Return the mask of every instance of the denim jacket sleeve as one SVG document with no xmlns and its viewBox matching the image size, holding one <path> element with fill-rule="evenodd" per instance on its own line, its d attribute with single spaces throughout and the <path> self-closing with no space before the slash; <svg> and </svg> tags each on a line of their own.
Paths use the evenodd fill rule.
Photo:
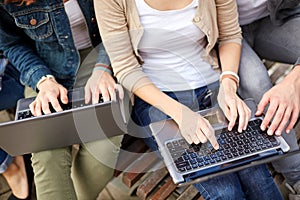
<svg viewBox="0 0 300 200">
<path fill-rule="evenodd" d="M 43 76 L 51 73 L 50 69 L 46 66 L 42 60 L 35 54 L 34 44 L 31 43 L 31 39 L 21 30 L 16 26 L 13 18 L 6 12 L 4 8 L 0 4 L 0 50 L 2 50 L 5 57 L 7 57 L 10 62 L 20 71 L 20 79 L 22 84 L 27 85 L 35 89 L 36 89 L 36 85 L 39 79 Z"/>
</svg>

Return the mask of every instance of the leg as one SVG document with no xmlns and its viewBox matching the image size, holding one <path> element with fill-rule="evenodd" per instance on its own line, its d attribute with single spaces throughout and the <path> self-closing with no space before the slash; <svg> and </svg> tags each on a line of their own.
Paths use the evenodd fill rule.
<svg viewBox="0 0 300 200">
<path fill-rule="evenodd" d="M 275 161 L 272 162 L 273 167 L 274 165 L 275 170 L 281 173 L 282 173 L 285 178 L 287 183 L 293 186 L 298 180 L 300 183 L 300 153 L 295 154 L 295 155 L 282 158 L 282 159 Z M 299 149 L 296 138 L 294 129 L 288 134 L 284 134 L 282 135 L 283 137 L 289 145 L 291 151 Z"/>
<path fill-rule="evenodd" d="M 200 192 L 203 197 L 211 200 L 216 199 L 233 200 L 237 199 L 260 200 L 270 199 L 275 200 L 281 200 L 282 198 L 280 193 L 274 182 L 272 177 L 265 165 L 261 165 L 253 167 L 234 173 L 229 174 L 222 176 L 217 177 L 194 185 Z"/>
<path fill-rule="evenodd" d="M 287 22 L 281 26 L 274 26 L 267 17 L 253 25 L 243 27 L 244 36 L 247 41 L 252 41 L 256 51 L 259 51 L 262 56 L 270 59 L 274 58 L 275 60 L 288 63 L 294 63 L 299 55 L 300 49 L 299 43 L 294 41 L 299 41 L 299 32 L 300 18 L 294 18 Z M 239 92 L 243 98 L 253 97 L 257 103 L 261 99 L 265 91 L 269 90 L 272 86 L 269 79 L 265 68 L 262 64 L 260 60 L 246 42 L 243 42 L 241 61 L 239 73 L 241 80 Z M 279 160 L 272 163 L 276 171 L 283 173 L 287 181 L 290 185 L 294 185 L 300 178 L 300 154 L 287 157 Z M 292 151 L 299 148 L 296 139 L 295 132 L 293 129 L 288 135 L 284 131 L 282 135 L 290 146 Z M 285 36 L 290 32 L 289 38 Z M 292 29 L 293 30 L 298 32 L 291 33 Z M 255 81 L 250 78 L 255 77 Z M 256 35 L 252 35 L 254 31 Z M 280 55 L 276 54 L 280 51 Z M 294 25 L 298 23 L 298 26 Z M 287 47 L 290 50 L 286 50 Z"/>
<path fill-rule="evenodd" d="M 26 199 L 30 196 L 29 191 L 28 179 L 26 171 L 25 164 L 23 157 L 24 156 L 17 156 L 13 158 L 10 158 L 14 160 L 9 164 L 3 175 L 7 182 L 14 196 L 21 199 Z M 6 161 L 10 160 L 7 156 Z"/>
<path fill-rule="evenodd" d="M 211 200 L 218 200 L 216 199 L 225 200 L 237 200 L 235 199 L 241 200 L 246 199 L 246 197 L 242 189 L 239 178 L 236 173 L 232 173 L 226 175 L 220 176 L 200 183 L 194 184 L 194 186 L 201 194 L 204 199 Z"/>
<path fill-rule="evenodd" d="M 9 166 L 13 161 L 13 157 L 12 157 L 5 152 L 5 151 L 0 148 L 0 172 L 1 174 L 5 172 Z"/>
<path fill-rule="evenodd" d="M 269 171 L 266 166 L 267 165 L 259 165 L 237 172 L 243 188 L 244 193 L 245 192 L 247 199 L 256 200 L 263 200 L 267 199 L 278 200 L 282 199 L 282 197 Z"/>
<path fill-rule="evenodd" d="M 269 90 L 272 86 L 268 73 L 264 65 L 261 60 L 245 40 L 243 40 L 242 43 L 242 50 L 240 64 L 239 68 L 240 84 L 238 91 L 238 92 L 242 99 L 251 98 L 253 98 L 256 103 L 258 103 L 261 99 L 264 93 Z"/>
<path fill-rule="evenodd" d="M 72 170 L 72 175 L 73 181 L 75 186 L 78 199 L 85 200 L 96 199 L 100 192 L 112 178 L 113 176 L 114 169 L 118 155 L 121 142 L 123 136 L 117 136 L 115 137 L 98 141 L 87 143 L 81 146 L 74 159 Z"/>
<path fill-rule="evenodd" d="M 36 187 L 37 199 L 42 200 L 54 199 L 59 200 L 75 200 L 77 199 L 75 191 L 71 177 L 71 164 L 72 162 L 71 147 L 64 148 L 44 151 L 32 154 L 32 164 L 34 172 L 34 178 Z"/>
<path fill-rule="evenodd" d="M 271 60 L 285 63 L 294 64 L 299 56 L 300 48 L 300 16 L 298 16 L 289 20 L 281 26 L 276 26 L 272 24 L 269 18 L 265 18 L 259 23 L 261 23 L 257 31 L 257 34 L 255 38 L 254 45 L 254 50 L 262 57 Z"/>
<path fill-rule="evenodd" d="M 209 199 L 224 199 L 226 200 L 245 199 L 246 197 L 243 191 L 236 173 L 231 174 L 219 177 L 194 185 L 197 188 L 204 198 Z M 139 119 L 138 123 L 142 124 L 142 125 L 146 126 L 150 123 L 155 121 L 164 119 L 167 117 L 160 111 L 155 109 L 148 104 L 139 99 L 138 105 L 136 100 L 133 110 L 135 113 L 137 119 Z M 179 92 L 173 93 L 168 95 L 195 110 L 202 106 L 201 103 L 202 101 L 203 103 L 205 91 L 203 91 L 196 95 L 192 92 Z M 152 140 L 152 143 L 156 143 L 155 140 Z M 155 144 L 155 145 L 151 144 L 150 146 L 158 146 Z M 261 178 L 256 177 L 258 181 Z"/>
</svg>

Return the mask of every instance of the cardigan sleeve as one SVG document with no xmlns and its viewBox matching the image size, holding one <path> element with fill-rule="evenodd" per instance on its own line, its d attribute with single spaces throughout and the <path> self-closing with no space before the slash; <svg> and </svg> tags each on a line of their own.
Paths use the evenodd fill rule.
<svg viewBox="0 0 300 200">
<path fill-rule="evenodd" d="M 236 43 L 241 44 L 242 37 L 241 33 L 241 29 L 238 22 L 238 14 L 236 2 L 235 0 L 215 0 L 216 4 L 217 14 L 217 20 L 219 32 L 219 41 L 220 45 L 224 44 L 225 43 L 232 42 Z"/>
<path fill-rule="evenodd" d="M 127 21 L 127 17 L 125 13 L 126 5 L 126 0 L 94 0 L 96 15 L 103 43 L 111 61 L 112 66 L 114 73 L 118 80 L 125 88 L 131 92 L 133 92 L 139 88 L 152 83 L 147 76 L 142 70 L 142 68 L 138 61 L 133 49 L 129 32 Z"/>
</svg>

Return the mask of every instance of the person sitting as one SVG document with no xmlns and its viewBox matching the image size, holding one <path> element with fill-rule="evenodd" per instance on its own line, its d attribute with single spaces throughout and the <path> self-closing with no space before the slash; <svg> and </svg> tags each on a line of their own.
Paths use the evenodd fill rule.
<svg viewBox="0 0 300 200">
<path fill-rule="evenodd" d="M 33 173 L 30 160 L 30 155 L 19 156 L 13 157 L 8 154 L 2 149 L 0 147 L 0 172 L 3 176 L 7 182 L 12 192 L 8 199 L 9 200 L 30 199 L 31 195 L 30 193 L 33 180 Z M 24 88 L 19 81 L 19 73 L 4 57 L 0 51 L 0 72 L 2 71 L 0 80 L 1 84 L 0 95 L 0 110 L 4 110 L 16 107 L 17 100 L 24 97 Z"/>
<path fill-rule="evenodd" d="M 98 29 L 94 12 L 92 0 L 47 1 L 39 0 L 6 0 L 0 4 L 0 48 L 5 56 L 20 72 L 20 82 L 33 90 L 30 92 L 37 97 L 30 105 L 30 109 L 33 115 L 37 116 L 50 113 L 49 103 L 57 112 L 62 111 L 59 101 L 64 104 L 68 103 L 67 90 L 76 87 L 85 87 L 85 103 L 98 103 L 101 93 L 105 102 L 115 95 L 116 84 L 112 76 L 109 59 L 101 43 L 101 39 Z M 68 147 L 32 153 L 32 163 L 36 188 L 37 200 L 54 199 L 58 200 L 73 199 L 96 199 L 99 193 L 113 177 L 113 170 L 121 141 L 122 135 L 101 140 L 82 144 L 78 148 Z"/>
<path fill-rule="evenodd" d="M 261 115 L 264 110 L 266 112 L 262 126 L 263 131 L 267 126 L 269 135 L 275 134 L 282 136 L 288 143 L 291 151 L 299 149 L 294 129 L 292 129 L 298 119 L 300 106 L 300 82 L 298 77 L 300 69 L 300 43 L 294 41 L 300 41 L 300 31 L 300 0 L 292 1 L 268 0 L 245 1 L 241 0 L 237 0 L 238 12 L 244 40 L 243 41 L 239 75 L 241 79 L 238 93 L 244 98 L 253 97 L 258 104 L 257 115 Z M 291 190 L 289 196 L 290 200 L 300 199 L 300 153 L 292 156 L 288 156 L 273 162 L 272 163 L 276 171 L 282 173 L 285 178 L 287 184 L 287 188 Z M 266 69 L 261 60 L 263 58 L 268 60 L 291 64 L 295 66 L 284 79 L 273 87 Z"/>
<path fill-rule="evenodd" d="M 196 110 L 208 108 L 205 99 L 210 90 L 215 91 L 219 90 L 218 95 L 218 102 L 229 122 L 228 130 L 231 130 L 238 118 L 238 132 L 245 130 L 250 116 L 250 110 L 237 94 L 239 79 L 237 74 L 240 56 L 241 42 L 241 31 L 239 27 L 235 0 L 217 0 L 213 1 L 183 0 L 95 0 L 96 15 L 104 45 L 110 58 L 114 72 L 118 80 L 127 90 L 135 95 L 132 116 L 134 122 L 146 129 L 144 135 L 151 134 L 148 125 L 153 122 L 165 119 L 169 116 L 176 122 L 182 135 L 187 142 L 197 144 L 209 141 L 214 149 L 219 148 L 213 129 L 207 120 L 197 114 Z M 227 175 L 214 178 L 194 185 L 205 199 L 282 199 L 281 195 L 265 165 L 261 165 Z M 212 49 L 219 40 L 219 55 L 222 71 L 221 75 L 212 68 L 217 65 L 217 58 Z M 157 145 L 151 136 L 147 143 L 153 150 L 157 151 Z"/>
</svg>

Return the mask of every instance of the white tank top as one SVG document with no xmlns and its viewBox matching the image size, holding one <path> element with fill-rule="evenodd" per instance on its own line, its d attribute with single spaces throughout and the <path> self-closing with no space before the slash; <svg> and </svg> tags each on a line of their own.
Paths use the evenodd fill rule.
<svg viewBox="0 0 300 200">
<path fill-rule="evenodd" d="M 162 91 L 176 91 L 193 89 L 207 85 L 218 80 L 219 76 L 208 63 L 202 60 L 201 56 L 206 45 L 206 40 L 202 31 L 197 26 L 193 24 L 192 20 L 195 14 L 198 4 L 198 0 L 193 0 L 193 2 L 184 8 L 177 10 L 160 11 L 152 8 L 143 0 L 136 0 L 137 7 L 141 23 L 144 29 L 144 33 L 138 46 L 139 52 L 144 61 L 143 70 L 154 84 Z"/>
<path fill-rule="evenodd" d="M 90 39 L 86 22 L 83 14 L 81 10 L 77 1 L 78 0 L 70 0 L 64 3 L 66 13 L 67 13 L 70 23 L 72 34 L 76 48 L 79 50 L 87 48 L 91 46 L 92 46 L 92 44 Z"/>
</svg>

